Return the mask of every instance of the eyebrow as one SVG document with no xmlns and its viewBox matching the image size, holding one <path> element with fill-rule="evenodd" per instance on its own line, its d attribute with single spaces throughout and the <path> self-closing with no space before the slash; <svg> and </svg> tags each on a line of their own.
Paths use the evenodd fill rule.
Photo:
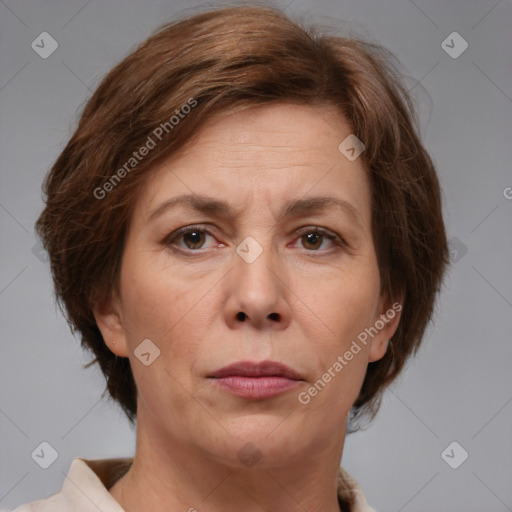
<svg viewBox="0 0 512 512">
<path fill-rule="evenodd" d="M 157 206 L 150 214 L 147 221 L 149 223 L 162 215 L 169 210 L 179 206 L 185 206 L 193 209 L 201 213 L 222 218 L 233 218 L 237 215 L 234 210 L 228 203 L 206 196 L 194 194 L 184 194 L 168 199 Z M 353 205 L 346 201 L 339 198 L 328 196 L 318 196 L 288 201 L 284 206 L 281 213 L 281 217 L 296 217 L 310 215 L 321 212 L 327 209 L 335 208 L 344 212 L 361 226 L 363 225 L 362 218 L 359 212 Z"/>
</svg>

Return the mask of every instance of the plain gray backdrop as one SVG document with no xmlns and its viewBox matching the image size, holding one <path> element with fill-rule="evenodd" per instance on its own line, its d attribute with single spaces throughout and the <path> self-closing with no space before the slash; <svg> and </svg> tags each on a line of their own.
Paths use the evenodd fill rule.
<svg viewBox="0 0 512 512">
<path fill-rule="evenodd" d="M 355 34 L 384 45 L 400 59 L 407 73 L 407 84 L 420 102 L 422 137 L 439 171 L 444 195 L 445 218 L 451 247 L 452 265 L 440 299 L 435 323 L 429 328 L 421 351 L 386 394 L 379 415 L 367 430 L 347 436 L 342 465 L 359 481 L 370 505 L 381 511 L 512 511 L 512 271 L 512 172 L 512 5 L 509 0 L 442 1 L 438 0 L 287 0 L 274 3 L 290 15 L 333 27 L 340 35 Z M 78 111 L 107 71 L 161 24 L 208 7 L 206 3 L 188 1 L 4 0 L 0 2 L 0 295 L 1 323 L 0 398 L 0 508 L 6 509 L 59 491 L 73 457 L 102 458 L 133 455 L 135 435 L 119 408 L 100 396 L 106 384 L 98 368 L 82 369 L 92 356 L 83 352 L 55 305 L 48 263 L 38 248 L 32 227 L 42 208 L 41 181 L 73 132 Z M 50 444 L 59 456 L 48 469 L 41 468 L 30 456 L 42 441 Z M 45 59 L 31 46 L 46 31 L 59 46 Z M 211 0 L 211 7 L 226 5 Z"/>
</svg>

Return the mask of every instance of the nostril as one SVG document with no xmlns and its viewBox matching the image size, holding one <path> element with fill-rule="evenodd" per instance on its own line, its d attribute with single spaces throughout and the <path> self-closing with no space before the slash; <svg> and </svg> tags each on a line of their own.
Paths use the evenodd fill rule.
<svg viewBox="0 0 512 512">
<path fill-rule="evenodd" d="M 247 315 L 243 312 L 238 312 L 236 316 L 237 320 L 242 322 L 246 320 Z M 267 316 L 272 320 L 279 321 L 280 319 L 280 315 L 277 313 L 272 313 Z"/>
</svg>

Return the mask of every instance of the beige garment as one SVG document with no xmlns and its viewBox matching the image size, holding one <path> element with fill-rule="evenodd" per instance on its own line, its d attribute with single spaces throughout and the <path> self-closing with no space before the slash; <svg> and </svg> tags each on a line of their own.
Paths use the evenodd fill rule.
<svg viewBox="0 0 512 512">
<path fill-rule="evenodd" d="M 61 490 L 47 498 L 34 501 L 15 508 L 12 512 L 125 512 L 108 491 L 118 479 L 122 477 L 128 470 L 133 459 L 129 458 L 90 460 L 77 458 L 73 460 Z M 341 466 L 338 475 L 338 494 L 340 506 L 344 512 L 376 512 L 373 508 L 369 507 L 359 485 Z"/>
</svg>

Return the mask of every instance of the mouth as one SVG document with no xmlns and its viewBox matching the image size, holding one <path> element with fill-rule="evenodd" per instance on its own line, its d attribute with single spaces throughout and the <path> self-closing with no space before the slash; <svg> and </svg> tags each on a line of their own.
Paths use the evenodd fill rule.
<svg viewBox="0 0 512 512">
<path fill-rule="evenodd" d="M 208 376 L 216 386 L 225 391 L 243 398 L 257 400 L 268 398 L 284 393 L 301 385 L 304 381 L 303 377 L 295 370 L 278 362 L 270 361 L 265 361 L 258 363 L 247 361 L 241 361 L 219 369 Z"/>
</svg>

